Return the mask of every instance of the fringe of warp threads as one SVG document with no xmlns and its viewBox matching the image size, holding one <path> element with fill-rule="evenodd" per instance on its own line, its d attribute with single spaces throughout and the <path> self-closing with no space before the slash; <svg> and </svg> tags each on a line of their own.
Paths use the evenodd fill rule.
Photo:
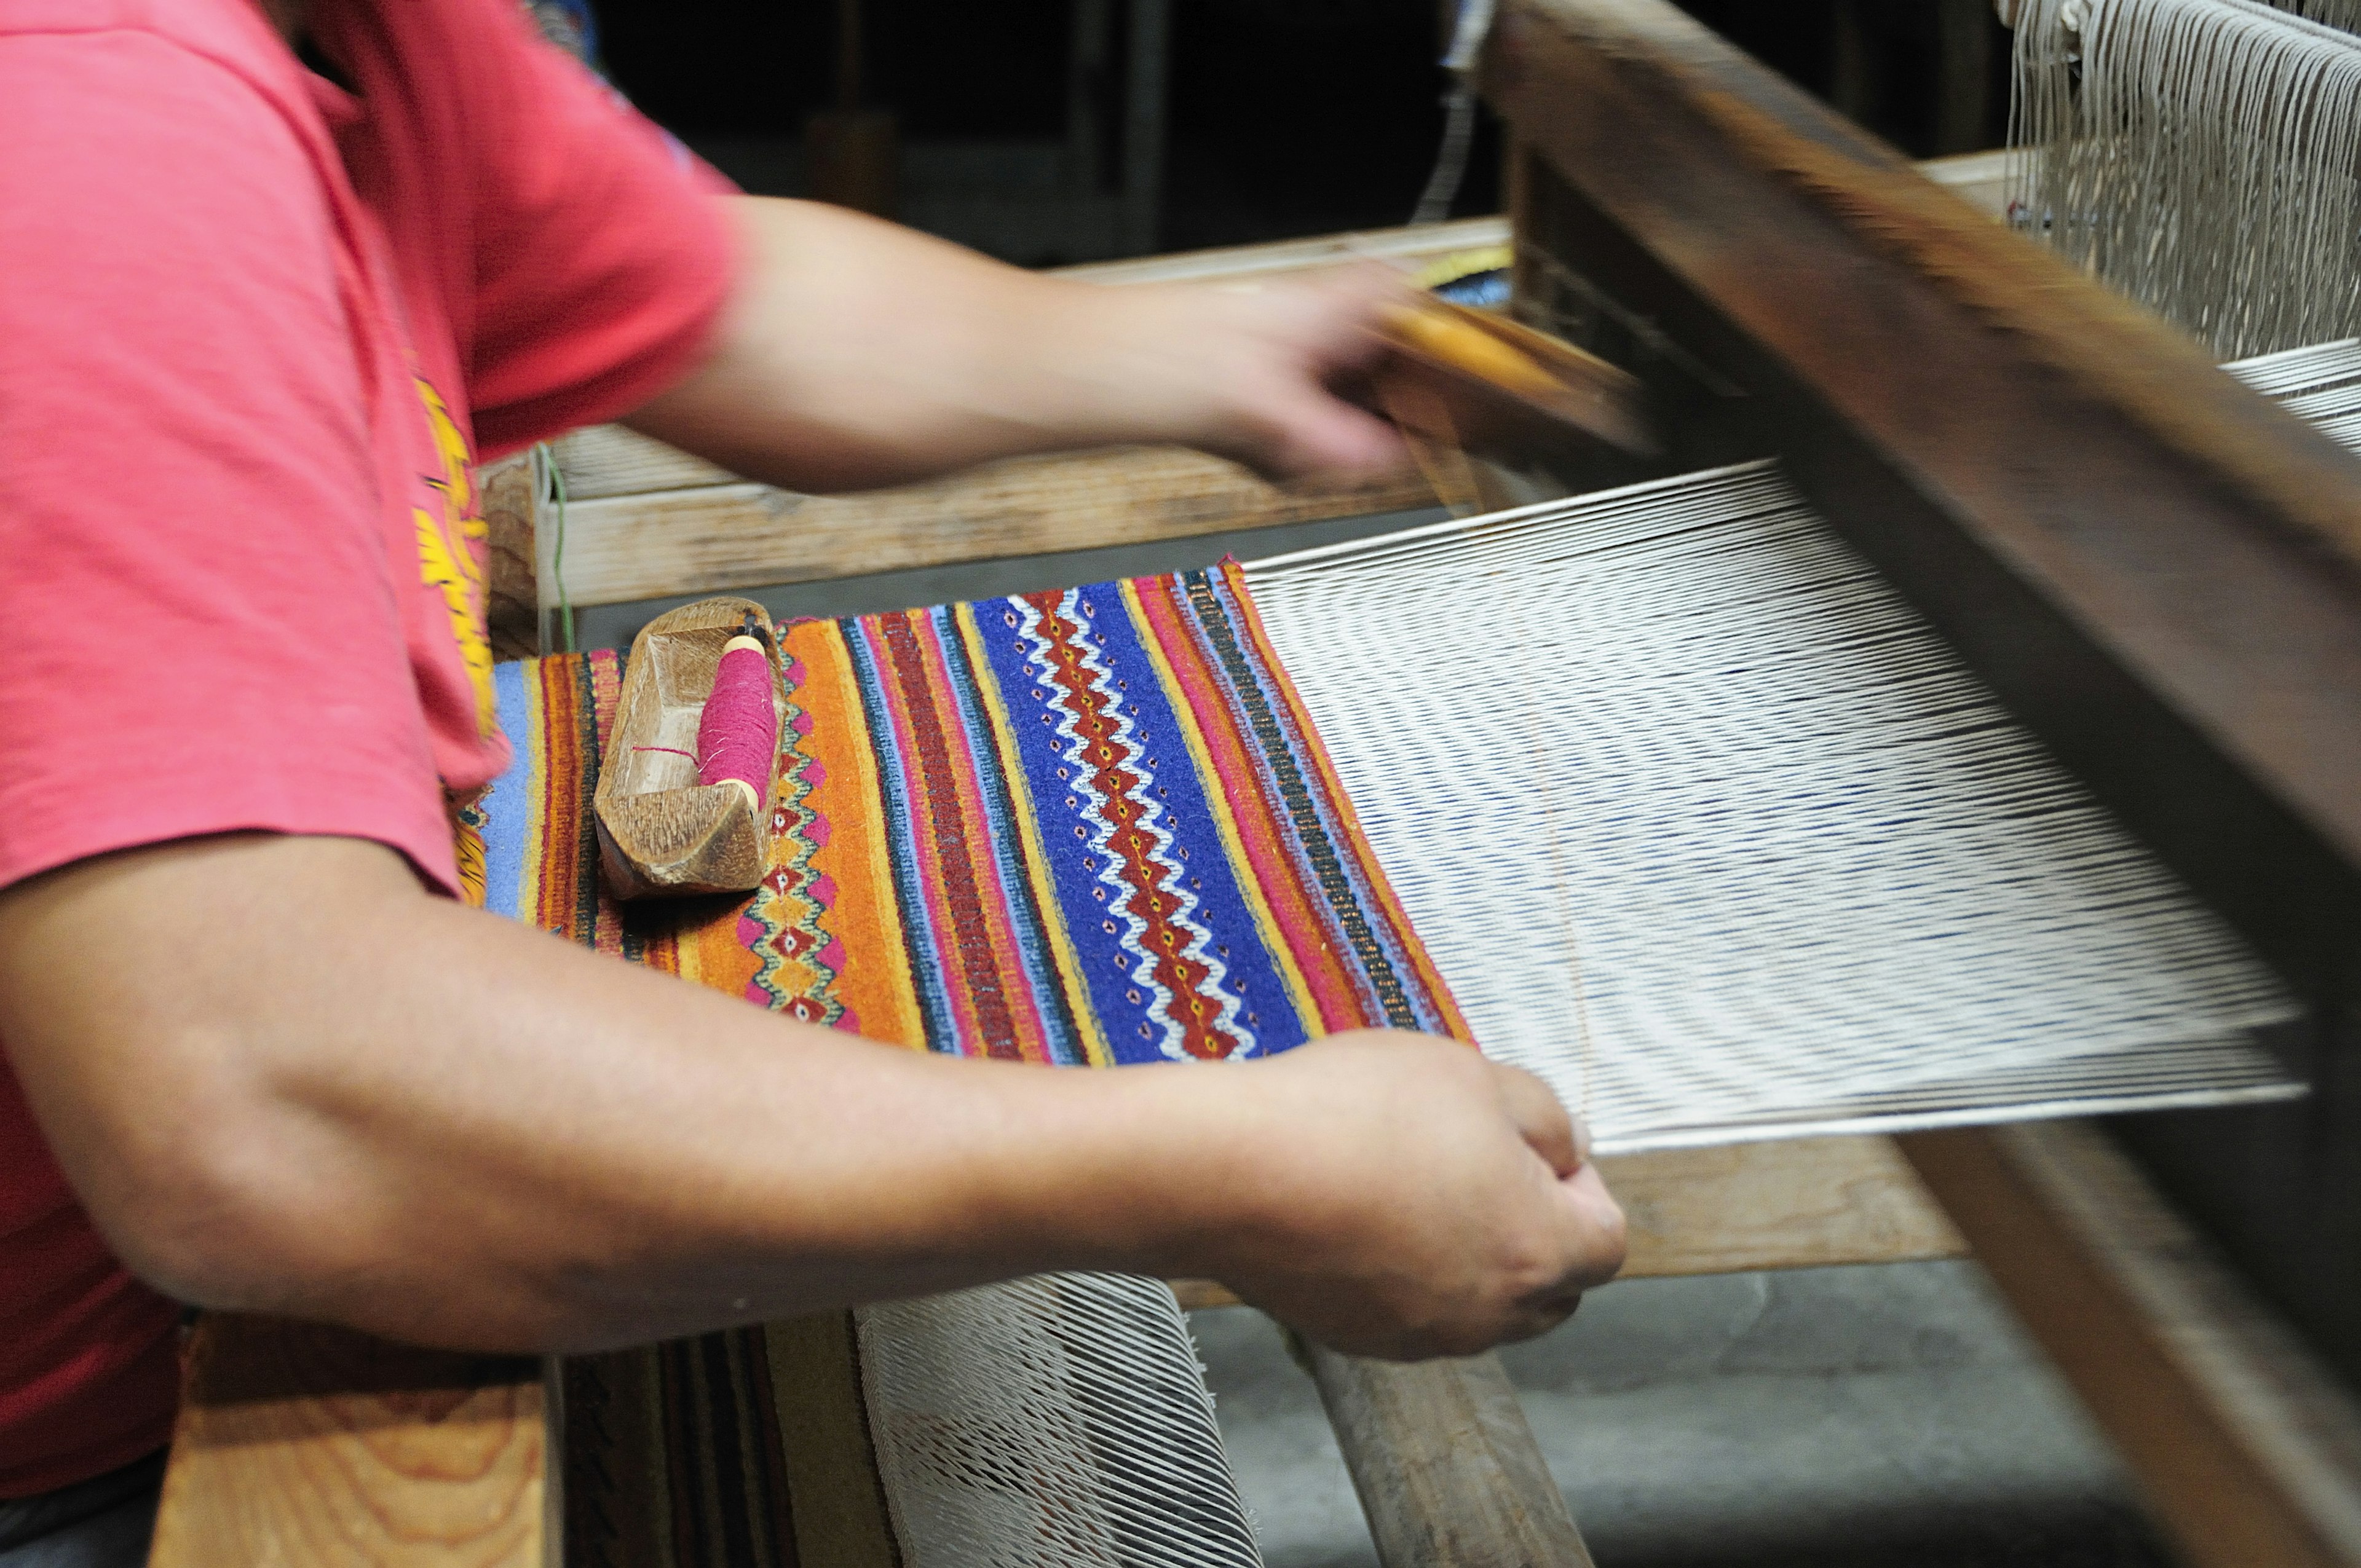
<svg viewBox="0 0 2361 1568">
<path fill-rule="evenodd" d="M 2038 154 L 2018 161 L 2012 213 L 2067 259 L 2189 330 L 2222 358 L 2245 357 L 2354 334 L 2361 323 L 2361 40 L 2337 27 L 2361 25 L 2361 0 L 2292 0 L 2281 9 L 2252 0 L 2026 0 L 2015 31 L 2011 143 Z"/>
</svg>

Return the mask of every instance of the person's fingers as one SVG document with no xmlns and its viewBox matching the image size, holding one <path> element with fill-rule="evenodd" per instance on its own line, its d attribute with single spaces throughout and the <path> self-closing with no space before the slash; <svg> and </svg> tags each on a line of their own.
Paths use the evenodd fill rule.
<svg viewBox="0 0 2361 1568">
<path fill-rule="evenodd" d="M 1263 451 L 1254 456 L 1254 465 L 1274 478 L 1295 478 L 1319 474 L 1354 475 L 1380 472 L 1403 466 L 1408 454 L 1399 432 L 1389 423 L 1312 385 L 1307 387 L 1266 422 L 1269 434 Z"/>
<path fill-rule="evenodd" d="M 1570 1267 L 1566 1276 L 1568 1282 L 1602 1283 L 1620 1270 L 1626 1257 L 1628 1233 L 1626 1217 L 1594 1165 L 1586 1165 L 1558 1184 L 1557 1191 L 1566 1209 L 1571 1230 Z"/>
<path fill-rule="evenodd" d="M 1585 1291 L 1609 1280 L 1621 1269 L 1627 1252 L 1627 1228 L 1624 1215 L 1595 1168 L 1587 1165 L 1555 1183 L 1551 1193 L 1554 1277 L 1531 1291 L 1518 1305 L 1525 1310 L 1561 1317 L 1572 1313 Z"/>
<path fill-rule="evenodd" d="M 1501 1101 L 1524 1141 L 1549 1164 L 1559 1178 L 1568 1177 L 1582 1166 L 1582 1147 L 1574 1121 L 1544 1081 L 1526 1070 L 1491 1063 Z"/>
<path fill-rule="evenodd" d="M 1259 320 L 1257 329 L 1300 356 L 1315 376 L 1323 378 L 1373 368 L 1392 351 L 1382 331 L 1387 316 L 1415 297 L 1416 291 L 1402 274 L 1375 262 L 1357 262 L 1345 267 L 1256 289 L 1250 308 Z"/>
<path fill-rule="evenodd" d="M 1277 480 L 1327 475 L 1357 476 L 1407 468 L 1409 451 L 1392 423 L 1338 391 L 1369 372 L 1389 351 L 1378 329 L 1387 309 L 1414 292 L 1400 273 L 1377 263 L 1360 262 L 1314 276 L 1223 293 L 1228 296 L 1229 324 L 1260 345 L 1248 356 L 1260 364 L 1224 383 L 1224 395 L 1233 400 L 1228 453 Z"/>
</svg>

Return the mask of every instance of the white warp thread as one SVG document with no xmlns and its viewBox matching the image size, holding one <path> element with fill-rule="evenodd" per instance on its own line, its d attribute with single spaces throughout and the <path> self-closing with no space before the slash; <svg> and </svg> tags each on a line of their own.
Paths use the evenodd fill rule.
<svg viewBox="0 0 2361 1568">
<path fill-rule="evenodd" d="M 2361 337 L 2300 350 L 2288 351 L 2223 367 L 2257 391 L 2279 400 L 2283 407 L 2303 418 L 2351 451 L 2361 455 Z"/>
<path fill-rule="evenodd" d="M 1386 872 L 1488 1055 L 1540 1072 L 1610 1152 L 1763 1136 L 2285 1096 L 2299 1091 L 2249 1032 L 2292 1020 L 2297 1010 L 2268 972 L 2032 740 L 1892 588 L 1762 463 L 1248 565 L 1250 588 Z"/>
<path fill-rule="evenodd" d="M 1224 1451 L 1201 1368 L 1171 1291 L 1156 1279 L 1109 1275 L 1052 1275 L 862 1310 L 857 1316 L 868 1409 L 881 1478 L 908 1568 L 1258 1568 L 1261 1560 Z"/>
<path fill-rule="evenodd" d="M 2250 959 L 2033 749 L 1914 617 L 1760 466 L 1461 523 L 1248 568 L 1256 596 L 1397 890 L 1491 1051 L 1543 1071 L 1612 1150 L 1847 1126 L 1895 1125 L 2289 1093 L 2290 1085 L 2238 1033 L 2293 1011 Z M 1260 1561 L 1183 1320 L 1163 1285 L 1134 1277 L 1060 1275 L 865 1309 L 857 1317 L 873 1439 L 897 1537 L 912 1568 L 1257 1568 Z M 2361 339 L 2228 367 L 2250 385 L 2361 433 Z M 1361 557 L 1373 588 L 1356 619 L 1327 594 L 1333 565 Z M 1640 676 L 1618 707 L 1590 697 Z M 1514 657 L 1485 632 L 1515 627 Z"/>
<path fill-rule="evenodd" d="M 2224 359 L 2345 336 L 2361 325 L 2361 39 L 2254 0 L 2026 0 L 2016 26 L 2011 143 L 2039 151 L 2017 161 L 2014 212 L 2067 258 L 2191 331 Z M 2349 22 L 2361 0 L 2312 1 L 2305 7 Z"/>
</svg>

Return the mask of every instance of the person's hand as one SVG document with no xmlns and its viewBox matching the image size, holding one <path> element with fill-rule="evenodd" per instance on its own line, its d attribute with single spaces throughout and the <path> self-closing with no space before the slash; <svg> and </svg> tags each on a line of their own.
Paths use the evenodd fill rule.
<svg viewBox="0 0 2361 1568">
<path fill-rule="evenodd" d="M 1389 353 L 1376 332 L 1385 308 L 1411 293 L 1406 280 L 1382 266 L 1364 264 L 1297 278 L 1239 283 L 1104 286 L 1068 290 L 1063 302 L 1073 317 L 1069 373 L 1082 380 L 1111 439 L 1176 442 L 1233 458 L 1277 479 L 1320 474 L 1375 474 L 1406 465 L 1407 451 L 1393 426 L 1339 395 L 1339 389 L 1367 372 Z"/>
<path fill-rule="evenodd" d="M 1624 1217 L 1587 1158 L 1585 1136 L 1544 1085 L 1527 1072 L 1487 1062 L 1463 1044 L 1387 1031 L 1366 1031 L 1312 1045 L 1253 1068 L 1255 1094 L 1224 1085 L 1250 1139 L 1231 1179 L 1259 1186 L 1240 1199 L 1256 1221 L 1230 1239 L 1236 1255 L 1216 1259 L 1215 1274 L 1236 1293 L 1321 1343 L 1347 1353 L 1397 1359 L 1466 1354 L 1549 1331 L 1576 1310 L 1582 1289 L 1611 1278 L 1625 1256 Z"/>
</svg>

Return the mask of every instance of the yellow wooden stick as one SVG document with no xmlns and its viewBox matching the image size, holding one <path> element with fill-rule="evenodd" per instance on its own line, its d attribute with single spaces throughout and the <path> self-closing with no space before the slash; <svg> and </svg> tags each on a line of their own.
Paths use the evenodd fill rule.
<svg viewBox="0 0 2361 1568">
<path fill-rule="evenodd" d="M 1388 313 L 1388 327 L 1405 345 L 1506 389 L 1532 397 L 1545 397 L 1562 387 L 1562 379 L 1529 356 L 1498 337 L 1441 311 L 1398 306 Z"/>
</svg>

